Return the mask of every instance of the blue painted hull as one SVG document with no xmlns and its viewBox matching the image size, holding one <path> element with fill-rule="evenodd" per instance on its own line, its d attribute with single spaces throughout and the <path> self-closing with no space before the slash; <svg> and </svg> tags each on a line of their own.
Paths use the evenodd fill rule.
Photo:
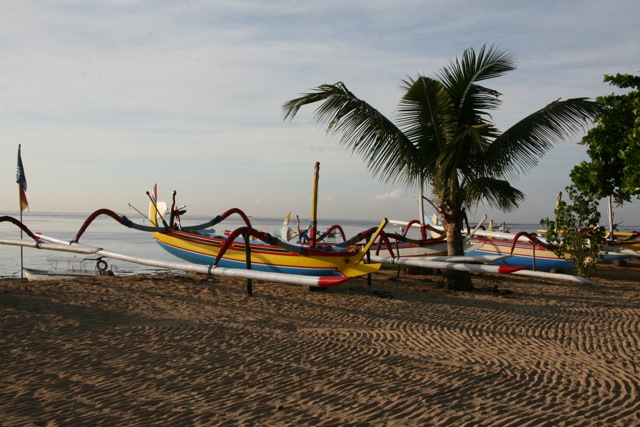
<svg viewBox="0 0 640 427">
<path fill-rule="evenodd" d="M 573 264 L 571 262 L 557 258 L 554 259 L 538 257 L 535 258 L 535 269 L 534 266 L 534 257 L 514 255 L 507 258 L 496 261 L 493 263 L 500 265 L 519 266 L 523 266 L 531 270 L 549 271 L 554 270 L 564 270 L 573 268 Z M 495 255 L 495 252 L 485 251 L 476 249 L 466 253 L 464 255 L 473 256 L 480 256 Z"/>
<path fill-rule="evenodd" d="M 531 256 L 512 255 L 510 257 L 493 262 L 498 265 L 519 266 L 525 266 L 527 269 L 540 271 L 565 270 L 573 268 L 574 264 L 566 260 L 555 258 L 540 257 L 536 255 L 534 268 L 534 258 Z M 618 254 L 606 254 L 603 258 L 603 262 L 610 262 L 618 260 L 622 260 L 631 258 L 630 256 Z M 476 249 L 464 254 L 468 256 L 494 255 L 497 253 L 490 251 L 484 251 L 480 249 Z"/>
</svg>

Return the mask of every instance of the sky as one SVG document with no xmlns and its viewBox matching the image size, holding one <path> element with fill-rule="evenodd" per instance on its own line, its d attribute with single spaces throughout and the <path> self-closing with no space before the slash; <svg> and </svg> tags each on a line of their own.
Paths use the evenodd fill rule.
<svg viewBox="0 0 640 427">
<path fill-rule="evenodd" d="M 318 218 L 411 220 L 417 218 L 417 189 L 382 182 L 371 176 L 362 159 L 339 144 L 339 136 L 329 136 L 313 122 L 314 105 L 304 107 L 292 121 L 283 121 L 282 104 L 322 84 L 342 81 L 355 94 L 394 121 L 402 94 L 401 80 L 422 75 L 432 77 L 467 49 L 496 44 L 514 55 L 518 69 L 485 84 L 502 93 L 502 106 L 492 117 L 501 131 L 558 98 L 603 96 L 616 91 L 602 80 L 605 74 L 640 74 L 640 3 L 636 0 L 539 0 L 533 1 L 391 0 L 314 1 L 300 0 L 246 1 L 228 0 L 68 0 L 50 1 L 4 0 L 0 24 L 0 215 L 18 211 L 18 192 L 15 175 L 19 143 L 28 184 L 29 212 L 90 212 L 105 207 L 134 218 L 133 206 L 144 212 L 149 202 L 145 193 L 157 182 L 160 200 L 169 201 L 175 189 L 179 205 L 186 205 L 189 214 L 214 216 L 236 206 L 252 216 L 281 217 L 289 211 L 303 218 L 310 217 L 314 164 L 319 161 Z M 497 222 L 534 224 L 553 215 L 557 194 L 570 184 L 569 173 L 574 165 L 589 158 L 580 144 L 584 131 L 555 146 L 532 171 L 511 183 L 527 195 L 519 210 L 503 213 L 482 204 L 468 214 L 473 219 L 486 214 Z M 616 208 L 616 221 L 640 225 L 640 213 L 637 203 Z"/>
</svg>

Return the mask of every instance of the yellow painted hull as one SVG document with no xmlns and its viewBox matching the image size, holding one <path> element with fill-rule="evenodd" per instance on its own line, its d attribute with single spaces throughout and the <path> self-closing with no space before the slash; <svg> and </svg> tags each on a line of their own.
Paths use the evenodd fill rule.
<svg viewBox="0 0 640 427">
<path fill-rule="evenodd" d="M 327 248 L 316 248 L 302 247 L 302 253 L 295 253 L 281 247 L 267 244 L 260 241 L 250 241 L 250 253 L 251 269 L 263 271 L 319 276 L 331 276 L 354 277 L 379 271 L 380 264 L 363 264 L 362 259 L 365 252 L 353 249 L 338 251 Z M 152 235 L 163 249 L 176 256 L 192 263 L 210 265 L 217 261 L 217 266 L 229 268 L 247 268 L 247 259 L 244 241 L 240 240 L 234 241 L 228 248 L 221 258 L 217 260 L 220 251 L 227 240 L 222 236 L 214 236 L 203 233 L 188 233 L 175 230 L 169 230 L 162 233 L 157 232 Z"/>
</svg>

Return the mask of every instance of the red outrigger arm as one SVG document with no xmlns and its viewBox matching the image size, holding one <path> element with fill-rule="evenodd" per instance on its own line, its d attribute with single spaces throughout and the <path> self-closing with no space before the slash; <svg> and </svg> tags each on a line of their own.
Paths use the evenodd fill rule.
<svg viewBox="0 0 640 427">
<path fill-rule="evenodd" d="M 536 244 L 548 250 L 553 250 L 552 246 L 543 242 L 538 239 L 536 233 L 530 233 L 523 231 L 516 233 L 513 239 L 510 250 L 510 254 L 512 255 L 519 238 L 522 236 L 526 237 L 535 247 Z"/>
<path fill-rule="evenodd" d="M 109 209 L 99 209 L 92 213 L 85 221 L 72 241 L 73 243 L 77 243 L 81 237 L 95 219 L 102 215 L 106 215 L 112 218 L 126 227 L 148 232 L 162 232 L 167 231 L 168 227 L 147 226 L 139 224 L 133 222 L 124 215 L 120 215 Z M 249 219 L 243 211 L 237 208 L 232 208 L 220 215 L 205 223 L 192 226 L 182 227 L 179 229 L 186 232 L 200 230 L 213 226 L 221 222 L 233 214 L 238 214 L 250 229 L 251 225 Z"/>
<path fill-rule="evenodd" d="M 18 220 L 12 217 L 8 216 L 0 216 L 0 222 L 10 222 L 18 227 L 36 242 L 39 242 L 40 240 L 30 229 L 21 222 Z"/>
</svg>

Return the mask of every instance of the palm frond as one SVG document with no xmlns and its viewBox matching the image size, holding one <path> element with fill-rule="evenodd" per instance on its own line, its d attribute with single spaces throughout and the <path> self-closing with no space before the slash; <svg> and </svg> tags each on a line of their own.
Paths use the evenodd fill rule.
<svg viewBox="0 0 640 427">
<path fill-rule="evenodd" d="M 455 132 L 455 115 L 448 94 L 443 86 L 437 81 L 420 75 L 416 80 L 408 79 L 403 81 L 403 88 L 407 91 L 400 102 L 397 117 L 397 122 L 404 135 L 409 139 L 416 148 L 416 157 L 407 159 L 415 163 L 419 163 L 424 172 L 425 177 L 430 177 L 434 175 L 436 166 L 436 161 L 442 148 L 446 145 Z"/>
<path fill-rule="evenodd" d="M 440 151 L 437 160 L 437 171 L 435 175 L 436 181 L 449 186 L 456 185 L 459 181 L 462 185 L 470 179 L 474 179 L 479 176 L 483 176 L 477 160 L 482 157 L 484 152 L 488 147 L 485 135 L 487 125 L 479 125 L 477 126 L 469 126 L 458 130 L 458 131 Z"/>
<path fill-rule="evenodd" d="M 468 206 L 476 205 L 482 201 L 486 202 L 489 206 L 508 212 L 518 208 L 520 203 L 525 199 L 524 193 L 513 187 L 506 181 L 488 177 L 481 177 L 473 180 L 469 180 L 464 188 L 466 197 L 466 202 Z"/>
<path fill-rule="evenodd" d="M 585 130 L 590 121 L 597 115 L 599 108 L 596 103 L 585 98 L 573 98 L 562 101 L 555 101 L 521 120 L 500 135 L 496 137 L 490 146 L 487 160 L 494 165 L 494 169 L 499 175 L 513 176 L 530 170 L 537 165 L 541 157 L 551 149 L 554 144 L 581 130 Z"/>
<path fill-rule="evenodd" d="M 332 85 L 328 84 L 322 85 L 311 92 L 283 104 L 284 119 L 293 119 L 302 106 L 320 102 L 314 113 L 315 122 L 326 129 L 327 134 L 339 134 L 341 144 L 363 157 L 371 173 L 385 181 L 403 182 L 405 184 L 412 184 L 422 172 L 411 162 L 405 162 L 406 158 L 419 157 L 416 146 L 388 119 L 373 107 L 350 92 L 342 81 Z"/>
<path fill-rule="evenodd" d="M 499 92 L 477 84 L 477 82 L 498 77 L 515 69 L 515 61 L 510 53 L 494 45 L 489 46 L 483 45 L 478 54 L 472 49 L 467 49 L 461 58 L 451 62 L 439 72 L 439 78 L 447 88 L 458 112 L 460 123 L 472 124 L 486 122 L 484 117 L 488 117 L 488 111 L 498 108 L 501 104 Z"/>
</svg>

